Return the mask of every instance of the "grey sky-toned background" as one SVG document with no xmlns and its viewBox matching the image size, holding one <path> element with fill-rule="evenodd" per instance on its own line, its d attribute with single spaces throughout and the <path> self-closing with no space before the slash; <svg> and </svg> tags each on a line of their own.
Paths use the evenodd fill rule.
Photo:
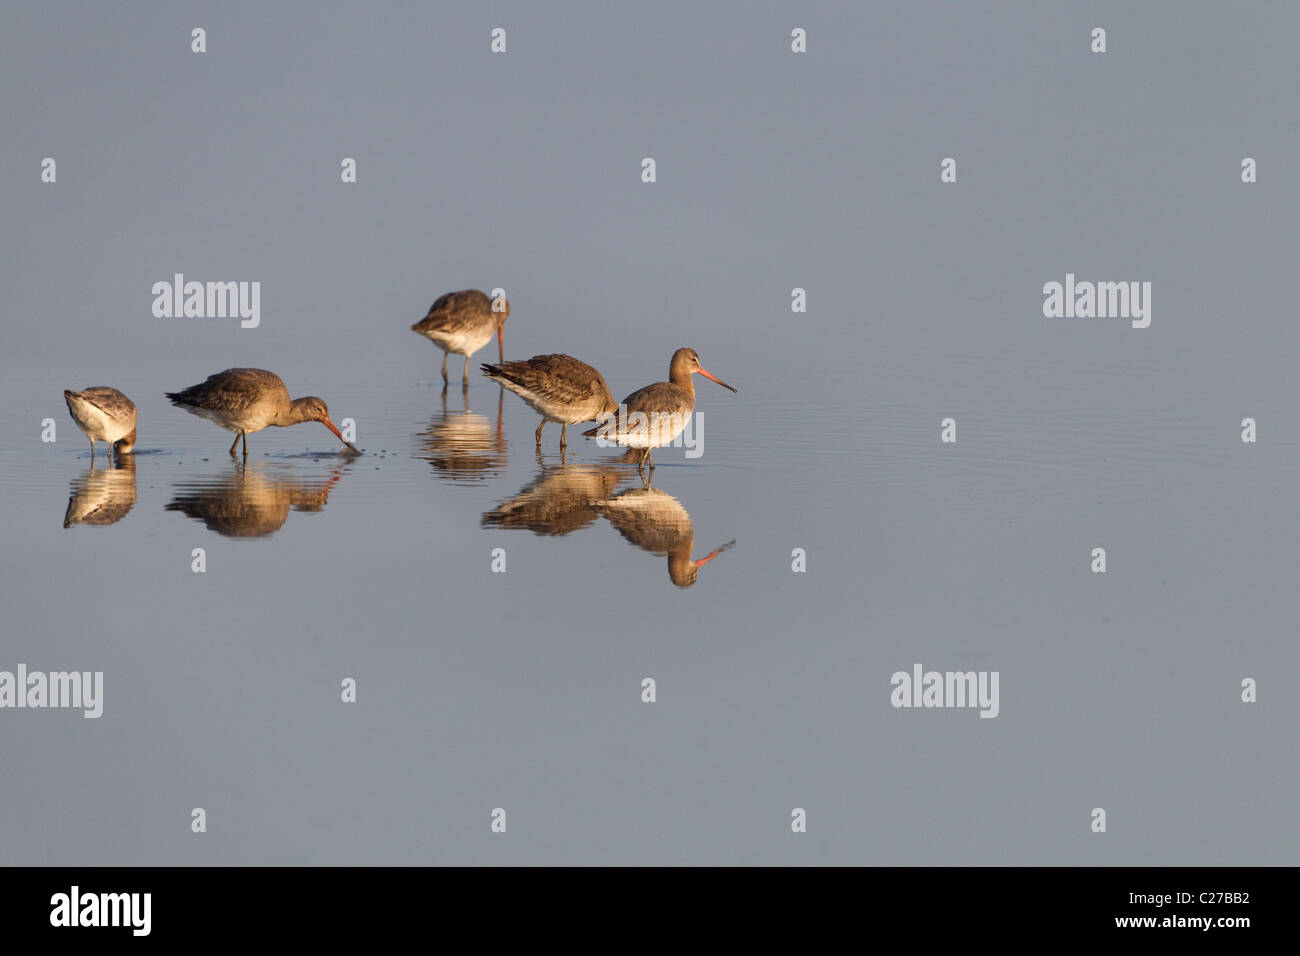
<svg viewBox="0 0 1300 956">
<path fill-rule="evenodd" d="M 1296 9 L 1285 4 L 496 4 L 7 6 L 0 31 L 2 253 L 0 667 L 105 670 L 105 717 L 0 711 L 0 863 L 1295 863 L 1297 531 L 1297 236 Z M 532 413 L 506 395 L 504 463 L 478 481 L 452 482 L 420 458 L 420 435 L 438 420 L 437 351 L 407 330 L 441 291 L 497 285 L 509 291 L 508 357 L 567 350 L 600 368 L 618 396 L 663 377 L 671 350 L 689 344 L 739 395 L 698 383 L 708 446 L 698 462 L 665 453 L 655 481 L 691 513 L 698 555 L 736 538 L 688 591 L 671 587 L 662 559 L 628 546 L 604 521 L 558 539 L 479 528 L 480 516 L 537 476 Z M 161 394 L 233 365 L 265 366 L 357 422 L 366 457 L 349 465 L 299 454 L 335 447 L 318 425 L 252 436 L 249 450 L 307 481 L 341 474 L 326 506 L 255 542 L 223 538 L 164 506 L 183 490 L 228 477 L 227 435 L 168 406 Z M 59 390 L 115 384 L 141 408 L 135 507 L 111 528 L 60 528 L 69 487 L 90 465 Z M 1001 672 L 1001 716 L 890 709 L 889 675 L 913 664 Z M 1153 325 L 1043 318 L 1041 287 L 1065 277 L 1153 282 Z M 150 286 L 180 271 L 192 279 L 261 281 L 263 323 L 152 318 Z M 475 375 L 468 406 L 495 426 L 498 392 Z M 1241 677 L 1261 680 L 1259 704 L 1238 702 Z M 339 678 L 357 676 L 359 703 L 338 703 Z M 957 446 L 938 444 L 939 419 L 959 420 Z M 1086 572 L 1094 546 L 1109 549 L 1107 576 Z M 1240 444 L 1240 420 L 1258 418 L 1260 444 Z M 1091 807 L 1108 808 L 1109 833 L 1088 832 Z M 188 552 L 207 547 L 211 571 L 191 575 Z M 660 702 L 640 704 L 641 677 L 657 677 Z M 791 27 L 808 29 L 809 53 L 789 53 Z M 1109 53 L 1088 52 L 1091 27 L 1107 28 Z M 488 832 L 494 806 L 510 812 L 508 835 Z M 208 809 L 209 833 L 188 832 L 193 806 Z M 809 833 L 789 833 L 793 806 L 809 810 Z M 942 157 L 958 159 L 958 183 L 938 183 Z M 610 456 L 583 442 L 569 456 L 591 464 Z M 1241 157 L 1259 161 L 1259 183 L 1240 183 Z M 509 550 L 507 575 L 487 571 L 495 546 Z M 358 159 L 359 183 L 339 182 L 342 157 Z M 789 573 L 794 546 L 809 550 L 809 573 Z M 808 289 L 808 314 L 789 311 L 792 287 Z M 43 156 L 57 158 L 58 184 L 39 182 Z M 508 53 L 488 53 L 494 26 L 508 30 Z M 657 159 L 658 183 L 640 183 L 641 157 Z M 208 53 L 190 53 L 192 27 L 207 29 Z M 45 416 L 58 421 L 59 443 L 39 443 Z"/>
</svg>

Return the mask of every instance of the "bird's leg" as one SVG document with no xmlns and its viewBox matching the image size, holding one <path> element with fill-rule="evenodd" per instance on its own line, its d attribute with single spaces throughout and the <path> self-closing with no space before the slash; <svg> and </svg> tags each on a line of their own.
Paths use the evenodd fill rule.
<svg viewBox="0 0 1300 956">
<path fill-rule="evenodd" d="M 238 445 L 240 437 L 241 432 L 236 432 L 234 442 L 232 442 L 232 445 L 229 450 L 230 457 L 235 457 L 236 453 L 236 448 Z"/>
<path fill-rule="evenodd" d="M 447 368 L 447 361 L 448 353 L 444 352 L 444 356 L 442 366 L 442 376 L 445 386 L 448 381 Z"/>
<path fill-rule="evenodd" d="M 649 464 L 649 469 L 652 473 L 655 467 L 652 456 L 652 449 L 648 447 L 647 448 L 645 453 L 645 457 Z"/>
<path fill-rule="evenodd" d="M 243 456 L 246 460 L 248 454 L 247 447 L 246 434 L 246 430 L 241 432 L 243 443 Z"/>
<path fill-rule="evenodd" d="M 91 457 L 91 461 L 93 465 L 95 454 L 95 442 L 93 438 L 90 441 L 92 453 Z"/>
<path fill-rule="evenodd" d="M 468 377 L 470 362 L 470 356 L 466 354 L 462 383 L 463 390 L 467 390 L 468 386 Z"/>
<path fill-rule="evenodd" d="M 567 428 L 567 423 L 562 423 L 562 432 L 560 446 L 563 450 L 567 445 L 567 440 L 566 436 Z"/>
<path fill-rule="evenodd" d="M 535 433 L 537 447 L 540 449 L 541 445 L 541 441 L 542 431 L 547 420 L 543 418 Z"/>
</svg>

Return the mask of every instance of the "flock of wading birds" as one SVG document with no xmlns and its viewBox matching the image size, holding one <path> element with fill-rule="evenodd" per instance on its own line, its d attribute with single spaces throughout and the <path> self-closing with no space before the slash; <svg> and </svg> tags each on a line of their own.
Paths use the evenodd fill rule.
<svg viewBox="0 0 1300 956">
<path fill-rule="evenodd" d="M 738 391 L 703 368 L 694 349 L 680 348 L 671 357 L 668 381 L 646 385 L 617 404 L 599 370 L 566 354 L 546 354 L 519 361 L 504 361 L 503 327 L 511 309 L 505 298 L 492 299 L 477 289 L 442 294 L 412 329 L 443 349 L 442 378 L 447 383 L 447 354 L 465 355 L 462 388 L 468 388 L 469 358 L 495 335 L 499 345 L 499 364 L 482 364 L 483 374 L 518 395 L 543 418 L 535 433 L 538 449 L 546 422 L 562 423 L 561 448 L 566 446 L 567 425 L 593 421 L 603 424 L 584 433 L 639 451 L 638 470 L 653 469 L 652 449 L 668 445 L 682 433 L 695 406 L 693 376 L 696 372 L 734 392 Z M 165 395 L 173 404 L 236 433 L 229 451 L 233 458 L 241 440 L 247 457 L 247 433 L 312 421 L 324 424 L 354 455 L 362 452 L 345 439 L 330 417 L 326 403 L 314 395 L 291 400 L 284 382 L 272 372 L 254 368 L 234 368 L 210 375 L 204 382 Z M 134 403 L 116 388 L 98 386 L 63 393 L 73 420 L 90 440 L 93 463 L 96 441 L 106 441 L 111 455 L 131 453 L 136 441 L 137 412 Z"/>
</svg>

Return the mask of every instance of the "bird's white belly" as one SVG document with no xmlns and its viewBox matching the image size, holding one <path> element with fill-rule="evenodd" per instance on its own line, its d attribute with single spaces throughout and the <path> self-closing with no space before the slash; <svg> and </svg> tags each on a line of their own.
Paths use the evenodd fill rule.
<svg viewBox="0 0 1300 956">
<path fill-rule="evenodd" d="M 85 401 L 78 401 L 75 406 L 74 420 L 82 432 L 89 438 L 96 441 L 101 440 L 113 443 L 129 434 L 133 426 L 109 416 L 96 406 Z"/>
<path fill-rule="evenodd" d="M 495 333 L 495 329 L 489 326 L 484 329 L 456 332 L 436 331 L 429 336 L 435 343 L 446 352 L 469 356 L 489 342 Z"/>
<path fill-rule="evenodd" d="M 226 429 L 236 432 L 245 431 L 250 433 L 262 430 L 272 424 L 267 416 L 250 409 L 237 412 L 219 409 L 212 409 L 194 406 L 185 406 L 192 413 L 205 418 Z"/>
<path fill-rule="evenodd" d="M 624 447 L 633 448 L 655 448 L 669 445 L 684 431 L 688 416 L 683 414 L 675 414 L 658 416 L 650 415 L 643 421 L 638 419 L 635 413 L 629 415 L 626 426 L 611 430 L 606 438 Z"/>
<path fill-rule="evenodd" d="M 503 382 L 506 388 L 518 395 L 528 406 L 549 422 L 572 424 L 592 420 L 592 416 L 580 417 L 585 410 L 561 403 L 552 402 L 533 393 L 508 382 Z"/>
</svg>

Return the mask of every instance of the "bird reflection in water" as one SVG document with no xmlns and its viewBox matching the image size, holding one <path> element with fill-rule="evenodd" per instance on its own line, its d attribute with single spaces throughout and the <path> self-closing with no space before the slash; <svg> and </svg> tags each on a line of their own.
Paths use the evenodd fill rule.
<svg viewBox="0 0 1300 956">
<path fill-rule="evenodd" d="M 631 544 L 653 554 L 667 557 L 669 579 L 680 588 L 693 586 L 702 567 L 735 544 L 733 540 L 698 559 L 693 559 L 694 529 L 689 513 L 675 497 L 645 484 L 614 494 L 621 481 L 631 477 L 628 467 L 615 465 L 560 464 L 543 467 L 538 476 L 524 489 L 481 517 L 482 528 L 524 529 L 543 536 L 561 536 L 588 526 L 602 516 Z"/>
<path fill-rule="evenodd" d="M 483 516 L 481 526 L 514 529 L 525 529 L 542 536 L 556 536 L 568 534 L 592 523 L 601 516 L 601 504 L 613 491 L 622 476 L 621 471 L 615 467 L 561 464 L 544 468 L 537 478 L 520 492 Z"/>
<path fill-rule="evenodd" d="M 119 521 L 131 510 L 136 501 L 136 460 L 133 454 L 121 454 L 115 461 L 110 457 L 109 467 L 96 467 L 93 458 L 89 471 L 71 482 L 69 498 L 63 524 L 64 529 L 80 524 L 106 527 Z"/>
<path fill-rule="evenodd" d="M 700 568 L 736 544 L 734 540 L 720 546 L 701 558 L 693 560 L 694 530 L 690 515 L 676 498 L 658 489 L 643 487 L 630 489 L 601 503 L 602 513 L 628 542 L 653 554 L 667 557 L 669 579 L 679 588 L 687 588 L 696 583 Z"/>
<path fill-rule="evenodd" d="M 295 473 L 282 471 L 281 465 L 264 462 L 235 465 L 229 473 L 202 479 L 194 479 L 176 483 L 176 492 L 165 510 L 180 512 L 202 523 L 210 530 L 227 537 L 247 538 L 266 537 L 278 531 L 285 523 L 291 510 L 302 512 L 319 512 L 324 509 L 329 495 L 348 464 L 336 465 L 328 476 L 309 479 Z"/>
<path fill-rule="evenodd" d="M 446 390 L 442 394 L 442 410 L 432 418 L 427 429 L 416 436 L 416 446 L 412 456 L 428 461 L 440 476 L 454 482 L 476 481 L 500 475 L 504 471 L 506 462 L 506 443 L 502 421 L 504 392 L 501 388 L 498 398 L 498 406 L 495 424 L 486 416 L 470 411 L 468 406 L 469 392 L 462 392 L 465 409 L 448 411 Z"/>
</svg>

